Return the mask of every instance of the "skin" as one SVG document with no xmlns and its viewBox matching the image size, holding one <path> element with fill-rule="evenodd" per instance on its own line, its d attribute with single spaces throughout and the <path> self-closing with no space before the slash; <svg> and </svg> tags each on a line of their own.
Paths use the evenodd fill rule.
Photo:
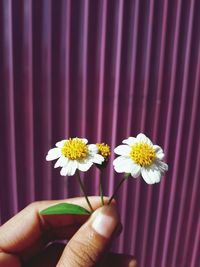
<svg viewBox="0 0 200 267">
<path fill-rule="evenodd" d="M 66 267 L 81 266 L 85 267 L 92 266 L 105 266 L 127 267 L 125 266 L 135 267 L 136 263 L 133 257 L 127 255 L 108 253 L 109 247 L 113 240 L 120 232 L 122 228 L 121 223 L 117 221 L 117 226 L 112 236 L 106 239 L 96 234 L 92 234 L 91 221 L 91 217 L 83 215 L 52 215 L 44 216 L 38 215 L 40 211 L 52 205 L 59 203 L 67 202 L 79 205 L 87 209 L 88 207 L 84 198 L 72 198 L 74 199 L 47 201 L 41 201 L 32 203 L 0 227 L 0 266 L 9 267 L 17 267 L 21 266 L 38 267 L 42 266 L 49 267 L 57 266 L 58 267 Z M 91 197 L 89 198 L 94 210 L 102 209 L 99 197 Z M 67 245 L 58 242 L 50 243 L 58 240 L 69 240 Z M 107 206 L 107 212 L 112 212 L 112 209 L 116 209 L 114 201 L 112 204 L 114 208 Z M 92 241 L 88 242 L 88 234 L 92 236 Z M 107 197 L 104 202 L 108 202 Z M 87 243 L 87 246 L 83 245 Z"/>
</svg>

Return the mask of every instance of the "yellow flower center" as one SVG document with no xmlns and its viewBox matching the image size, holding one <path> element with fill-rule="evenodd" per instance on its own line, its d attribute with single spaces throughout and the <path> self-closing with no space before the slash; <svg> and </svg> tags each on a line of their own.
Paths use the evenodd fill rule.
<svg viewBox="0 0 200 267">
<path fill-rule="evenodd" d="M 71 139 L 70 137 L 70 139 L 66 141 L 61 150 L 62 154 L 67 158 L 73 160 L 79 160 L 87 158 L 88 154 L 88 148 L 86 144 L 81 140 L 79 138 L 75 138 Z"/>
<path fill-rule="evenodd" d="M 108 158 L 110 155 L 110 148 L 107 144 L 103 143 L 99 144 L 96 144 L 96 145 L 98 149 L 99 154 L 102 155 L 105 159 L 109 159 Z"/>
<path fill-rule="evenodd" d="M 131 159 L 137 164 L 144 167 L 146 166 L 150 166 L 153 162 L 155 158 L 156 155 L 155 150 L 152 146 L 142 142 L 135 143 L 132 147 L 130 154 Z"/>
</svg>

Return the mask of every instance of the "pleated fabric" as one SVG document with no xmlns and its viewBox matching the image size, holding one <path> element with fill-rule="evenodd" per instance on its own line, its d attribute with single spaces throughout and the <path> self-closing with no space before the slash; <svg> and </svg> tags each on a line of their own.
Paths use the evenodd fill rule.
<svg viewBox="0 0 200 267">
<path fill-rule="evenodd" d="M 112 150 L 124 139 L 142 132 L 164 148 L 169 170 L 158 185 L 147 185 L 141 178 L 135 179 L 131 178 L 123 185 L 117 199 L 124 229 L 114 246 L 115 251 L 133 254 L 137 259 L 140 267 L 200 267 L 200 75 L 200 1 L 196 0 L 62 0 L 0 0 L 0 223 L 4 222 L 32 201 L 46 199 L 58 199 L 79 196 L 81 193 L 74 177 L 61 177 L 51 163 L 45 161 L 46 152 L 59 140 L 71 137 L 86 137 L 90 143 L 103 142 L 110 144 Z M 111 195 L 120 178 L 113 170 L 112 162 L 115 157 L 113 151 L 104 177 L 103 186 L 106 195 Z M 86 185 L 88 194 L 93 195 L 98 194 L 99 171 L 94 168 L 82 176 Z"/>
</svg>

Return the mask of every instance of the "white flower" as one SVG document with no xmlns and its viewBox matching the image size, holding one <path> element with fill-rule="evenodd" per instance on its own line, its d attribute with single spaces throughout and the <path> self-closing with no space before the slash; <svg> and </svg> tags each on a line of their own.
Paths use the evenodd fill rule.
<svg viewBox="0 0 200 267">
<path fill-rule="evenodd" d="M 164 153 L 161 147 L 157 145 L 153 145 L 150 139 L 143 134 L 139 133 L 136 138 L 134 137 L 130 137 L 122 142 L 125 145 L 120 145 L 114 149 L 115 153 L 120 156 L 116 158 L 113 162 L 114 168 L 116 172 L 121 173 L 125 172 L 126 173 L 130 173 L 132 177 L 136 178 L 141 175 L 147 184 L 152 184 L 160 182 L 161 177 L 168 169 L 168 165 L 162 161 L 164 157 Z"/>
<path fill-rule="evenodd" d="M 97 146 L 93 144 L 87 145 L 88 141 L 87 139 L 81 138 L 69 138 L 71 139 L 63 140 L 61 141 L 56 143 L 56 147 L 49 150 L 45 160 L 49 161 L 53 160 L 58 159 L 54 166 L 55 168 L 60 167 L 61 167 L 60 175 L 64 176 L 70 176 L 74 175 L 77 169 L 84 172 L 88 170 L 92 165 L 94 163 L 101 164 L 104 160 L 103 156 L 99 155 L 98 152 Z"/>
</svg>

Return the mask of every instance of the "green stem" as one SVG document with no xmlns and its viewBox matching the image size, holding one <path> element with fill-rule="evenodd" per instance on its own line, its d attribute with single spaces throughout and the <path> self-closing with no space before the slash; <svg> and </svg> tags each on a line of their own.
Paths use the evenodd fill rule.
<svg viewBox="0 0 200 267">
<path fill-rule="evenodd" d="M 77 169 L 77 179 L 80 185 L 81 190 L 86 200 L 91 211 L 92 213 L 94 211 L 91 204 L 89 200 L 84 186 L 81 179 L 79 171 Z"/>
<path fill-rule="evenodd" d="M 116 195 L 120 187 L 124 181 L 128 178 L 130 174 L 125 173 L 119 183 L 116 187 L 114 192 L 110 199 L 109 198 L 108 205 L 110 205 L 110 204 Z"/>
<path fill-rule="evenodd" d="M 103 170 L 100 170 L 100 182 L 99 187 L 101 200 L 102 206 L 104 205 L 103 190 Z"/>
</svg>

